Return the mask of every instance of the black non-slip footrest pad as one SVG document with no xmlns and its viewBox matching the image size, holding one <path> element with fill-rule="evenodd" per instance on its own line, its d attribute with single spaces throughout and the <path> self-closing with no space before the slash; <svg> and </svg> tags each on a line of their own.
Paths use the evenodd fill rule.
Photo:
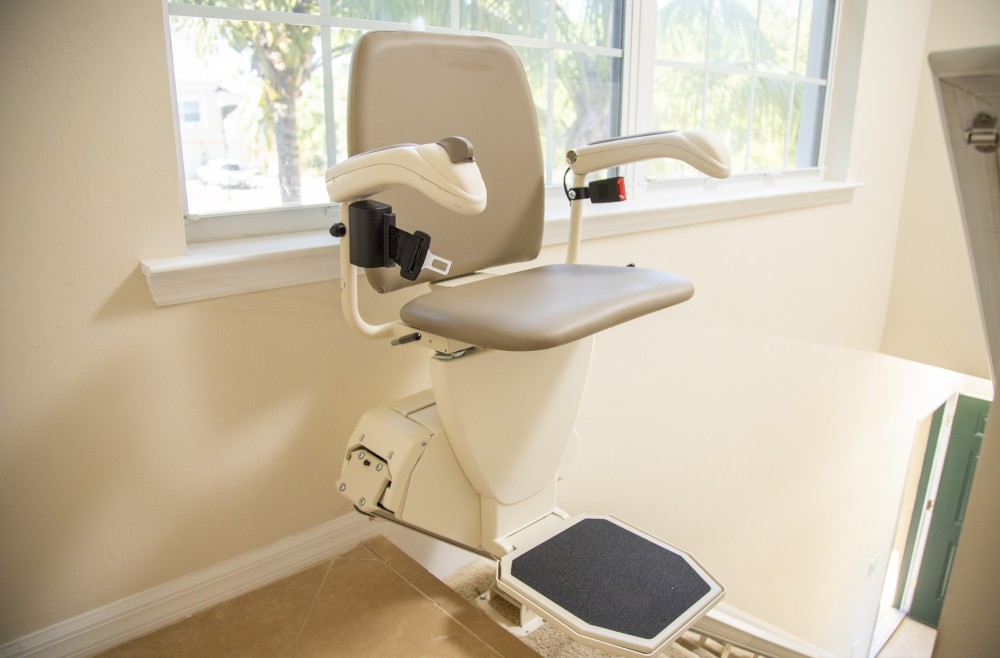
<svg viewBox="0 0 1000 658">
<path fill-rule="evenodd" d="M 511 565 L 511 575 L 588 624 L 645 639 L 652 639 L 692 608 L 710 589 L 709 583 L 680 555 L 606 519 L 584 519 L 514 559 Z"/>
</svg>

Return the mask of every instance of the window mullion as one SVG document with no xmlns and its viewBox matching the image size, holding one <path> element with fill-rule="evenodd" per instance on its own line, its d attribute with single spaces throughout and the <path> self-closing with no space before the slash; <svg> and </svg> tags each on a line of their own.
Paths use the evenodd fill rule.
<svg viewBox="0 0 1000 658">
<path fill-rule="evenodd" d="M 653 93 L 655 74 L 656 0 L 641 0 L 640 2 L 626 3 L 625 32 L 623 36 L 622 121 L 621 129 L 623 134 L 632 134 L 651 130 L 653 121 Z"/>
<path fill-rule="evenodd" d="M 712 11 L 715 0 L 709 0 L 708 7 L 708 12 L 706 22 L 706 38 L 704 58 L 704 67 L 702 71 L 701 121 L 700 128 L 704 130 L 707 125 L 707 111 L 709 87 L 709 73 L 707 67 L 710 61 L 710 55 L 713 35 L 712 28 Z"/>
<path fill-rule="evenodd" d="M 641 0 L 637 2 L 626 3 L 623 40 L 622 113 L 621 133 L 626 135 L 647 132 L 653 129 L 653 100 L 655 73 L 655 55 L 657 6 L 655 0 Z M 629 165 L 623 173 L 627 179 L 633 182 L 633 194 L 642 194 L 649 171 L 649 163 L 644 161 Z"/>
<path fill-rule="evenodd" d="M 546 165 L 545 182 L 547 186 L 553 184 L 552 171 L 555 161 L 555 134 L 554 109 L 556 76 L 555 71 L 555 50 L 554 45 L 557 41 L 555 0 L 551 0 L 548 4 L 547 27 L 546 32 L 549 46 L 546 50 L 547 61 L 546 98 L 546 151 L 544 157 Z"/>
<path fill-rule="evenodd" d="M 753 130 L 753 122 L 755 111 L 756 93 L 759 80 L 757 75 L 759 51 L 760 30 L 761 16 L 761 8 L 760 3 L 764 0 L 759 0 L 757 5 L 755 29 L 752 56 L 750 82 L 751 86 L 747 121 L 746 140 L 745 138 L 746 151 L 744 159 L 744 171 L 749 171 L 750 167 L 750 158 Z"/>
<path fill-rule="evenodd" d="M 331 167 L 337 162 L 336 116 L 334 101 L 334 87 L 332 57 L 332 43 L 331 28 L 323 25 L 320 29 L 321 37 L 321 47 L 324 99 L 324 120 L 326 139 L 326 145 L 327 167 Z M 329 15 L 330 7 L 330 0 L 320 0 L 320 11 L 322 15 Z"/>
<path fill-rule="evenodd" d="M 791 83 L 786 122 L 786 130 L 783 155 L 783 169 L 789 169 L 788 162 L 792 129 L 792 124 L 794 109 L 795 90 L 798 83 Z M 799 0 L 798 11 L 796 21 L 796 29 L 794 43 L 792 53 L 792 72 L 796 74 L 796 62 L 798 53 L 799 41 L 801 30 L 802 8 L 803 0 Z"/>
</svg>

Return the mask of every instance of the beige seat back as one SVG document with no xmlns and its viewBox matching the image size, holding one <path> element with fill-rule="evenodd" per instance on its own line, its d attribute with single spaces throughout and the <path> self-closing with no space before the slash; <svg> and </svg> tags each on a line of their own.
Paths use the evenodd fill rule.
<svg viewBox="0 0 1000 658">
<path fill-rule="evenodd" d="M 544 206 L 544 176 L 536 111 L 521 61 L 509 45 L 491 38 L 408 32 L 370 32 L 361 37 L 354 51 L 349 93 L 348 148 L 350 156 L 393 144 L 433 142 L 455 134 L 470 140 L 488 192 L 487 208 L 482 214 L 470 217 L 453 213 L 408 188 L 378 195 L 377 200 L 392 205 L 400 228 L 412 232 L 420 229 L 432 237 L 432 252 L 453 262 L 450 277 L 472 273 L 489 267 L 535 259 L 541 248 Z M 377 291 L 386 292 L 412 285 L 394 269 L 367 269 L 368 280 Z M 417 282 L 440 279 L 440 275 L 424 270 Z"/>
</svg>

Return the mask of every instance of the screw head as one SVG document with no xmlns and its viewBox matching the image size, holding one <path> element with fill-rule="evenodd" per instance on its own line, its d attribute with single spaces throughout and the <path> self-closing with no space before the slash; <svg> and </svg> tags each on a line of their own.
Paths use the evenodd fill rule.
<svg viewBox="0 0 1000 658">
<path fill-rule="evenodd" d="M 380 463 L 376 465 L 376 471 L 380 471 L 383 469 L 383 465 L 384 464 Z"/>
<path fill-rule="evenodd" d="M 364 460 L 366 456 L 366 452 L 362 451 L 358 453 L 357 458 L 360 460 Z"/>
<path fill-rule="evenodd" d="M 344 492 L 346 490 L 347 486 L 345 483 L 341 483 L 338 488 L 340 492 Z"/>
<path fill-rule="evenodd" d="M 365 506 L 366 502 L 366 498 L 363 497 L 359 499 L 359 506 Z"/>
</svg>

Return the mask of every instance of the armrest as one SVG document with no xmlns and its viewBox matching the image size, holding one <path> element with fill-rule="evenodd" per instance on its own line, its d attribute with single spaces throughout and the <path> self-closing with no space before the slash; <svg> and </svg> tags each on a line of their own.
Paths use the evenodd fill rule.
<svg viewBox="0 0 1000 658">
<path fill-rule="evenodd" d="M 462 137 L 449 137 L 435 143 L 394 145 L 355 155 L 327 170 L 325 178 L 330 199 L 335 202 L 344 203 L 368 197 L 395 187 L 403 186 L 413 188 L 449 210 L 468 215 L 480 214 L 485 208 L 487 196 L 481 173 L 473 156 L 472 144 Z"/>
<path fill-rule="evenodd" d="M 727 178 L 730 174 L 730 162 L 727 148 L 718 137 L 711 133 L 702 131 L 664 131 L 609 139 L 600 141 L 567 152 L 567 161 L 575 174 L 585 174 L 616 166 L 639 161 L 660 158 L 678 159 L 715 178 Z"/>
<path fill-rule="evenodd" d="M 711 133 L 700 131 L 664 131 L 619 137 L 600 141 L 568 151 L 566 159 L 573 172 L 573 188 L 582 187 L 587 174 L 612 167 L 649 159 L 668 158 L 680 160 L 708 175 L 717 178 L 729 177 L 731 168 L 728 150 L 718 137 Z M 567 263 L 577 262 L 582 232 L 582 199 L 571 200 L 570 234 L 567 253 Z"/>
<path fill-rule="evenodd" d="M 486 187 L 473 154 L 472 143 L 461 137 L 449 137 L 435 143 L 394 145 L 355 155 L 327 170 L 325 178 L 330 199 L 340 204 L 340 215 L 343 233 L 336 233 L 340 236 L 341 282 L 341 305 L 346 321 L 355 331 L 372 338 L 399 337 L 406 331 L 405 325 L 395 322 L 373 325 L 363 319 L 358 305 L 357 266 L 350 263 L 349 204 L 395 187 L 411 187 L 449 210 L 468 215 L 480 214 L 486 207 Z"/>
</svg>

